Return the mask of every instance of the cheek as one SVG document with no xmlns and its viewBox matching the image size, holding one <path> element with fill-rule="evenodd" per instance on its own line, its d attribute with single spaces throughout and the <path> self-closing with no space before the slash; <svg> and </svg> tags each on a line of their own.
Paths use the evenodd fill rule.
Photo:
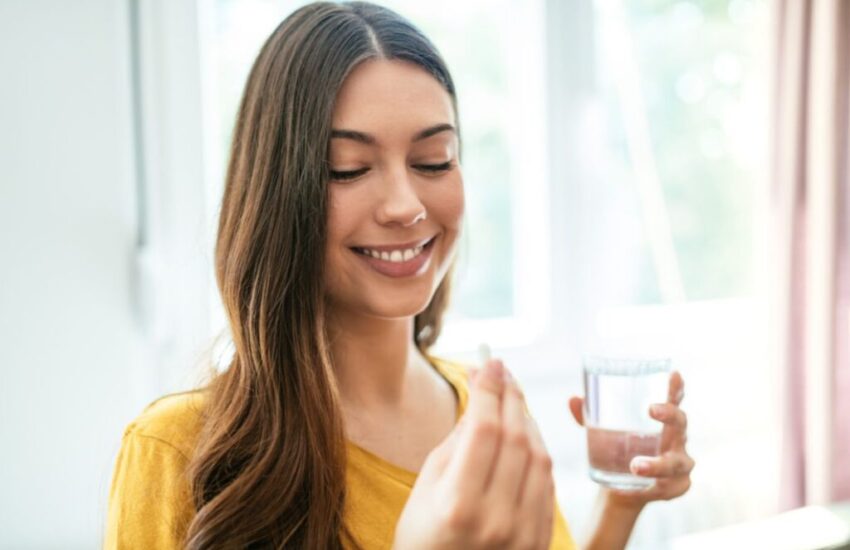
<svg viewBox="0 0 850 550">
<path fill-rule="evenodd" d="M 332 251 L 343 244 L 344 240 L 351 235 L 358 225 L 362 223 L 363 216 L 368 216 L 368 202 L 361 196 L 348 187 L 330 185 L 328 199 L 327 228 L 327 253 Z"/>
<path fill-rule="evenodd" d="M 358 222 L 358 216 L 357 201 L 352 197 L 347 197 L 345 190 L 330 188 L 328 199 L 328 204 L 325 252 L 326 276 L 330 280 L 326 282 L 333 284 L 333 279 L 343 276 L 341 270 L 344 266 L 343 255 L 345 251 L 345 244 L 352 234 Z"/>
<path fill-rule="evenodd" d="M 431 198 L 430 202 L 429 209 L 435 222 L 439 223 L 449 232 L 458 233 L 462 226 L 465 209 L 465 201 L 464 190 L 462 180 L 459 178 L 450 184 L 443 187 Z"/>
<path fill-rule="evenodd" d="M 346 265 L 343 257 L 345 240 L 350 233 L 352 222 L 349 209 L 343 206 L 344 202 L 340 199 L 339 194 L 331 191 L 329 195 L 326 232 L 324 282 L 325 291 L 329 297 L 336 299 L 343 298 L 345 288 L 350 285 L 350 278 L 346 270 Z"/>
<path fill-rule="evenodd" d="M 327 223 L 325 249 L 325 259 L 326 265 L 332 268 L 334 264 L 334 256 L 333 252 L 339 245 L 343 232 L 343 227 L 342 220 L 338 220 L 341 211 L 330 203 L 327 214 Z"/>
</svg>

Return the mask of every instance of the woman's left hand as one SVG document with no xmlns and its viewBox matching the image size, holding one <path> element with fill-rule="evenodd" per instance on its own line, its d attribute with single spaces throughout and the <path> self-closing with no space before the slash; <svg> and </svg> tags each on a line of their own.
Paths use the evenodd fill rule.
<svg viewBox="0 0 850 550">
<path fill-rule="evenodd" d="M 656 482 L 652 487 L 639 491 L 628 492 L 611 489 L 606 489 L 606 496 L 611 504 L 641 509 L 646 503 L 657 500 L 670 500 L 680 496 L 687 492 L 691 484 L 690 474 L 696 462 L 688 455 L 685 449 L 687 438 L 687 417 L 679 407 L 684 395 L 684 382 L 680 373 L 675 371 L 671 374 L 667 402 L 653 405 L 650 409 L 649 414 L 664 424 L 661 440 L 660 452 L 657 457 L 637 457 L 631 461 L 631 471 L 637 475 L 656 478 Z M 569 401 L 569 408 L 579 425 L 584 425 L 583 412 L 584 399 L 580 397 L 572 397 Z"/>
</svg>

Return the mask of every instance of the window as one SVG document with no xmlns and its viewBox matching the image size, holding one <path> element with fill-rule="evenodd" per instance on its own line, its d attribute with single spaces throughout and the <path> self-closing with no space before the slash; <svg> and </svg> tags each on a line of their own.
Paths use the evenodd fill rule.
<svg viewBox="0 0 850 550">
<path fill-rule="evenodd" d="M 764 58 L 766 3 L 752 0 L 702 2 L 643 0 L 624 3 L 602 0 L 596 1 L 597 69 L 600 105 L 591 125 L 605 161 L 594 171 L 596 191 L 605 197 L 599 200 L 614 228 L 604 234 L 609 243 L 617 243 L 628 271 L 613 284 L 622 303 L 648 304 L 733 298 L 752 293 L 753 220 L 753 197 L 763 163 L 765 85 Z"/>
</svg>

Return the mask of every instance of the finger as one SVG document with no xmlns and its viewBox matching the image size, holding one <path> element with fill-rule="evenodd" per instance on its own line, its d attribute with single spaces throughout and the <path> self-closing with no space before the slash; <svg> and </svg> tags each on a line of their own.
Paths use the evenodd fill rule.
<svg viewBox="0 0 850 550">
<path fill-rule="evenodd" d="M 548 550 L 551 544 L 552 536 L 554 529 L 555 497 L 555 490 L 554 481 L 552 481 L 549 486 L 546 492 L 546 496 L 543 501 L 543 506 L 544 512 L 541 516 L 541 525 L 540 536 L 537 547 L 543 550 Z"/>
<path fill-rule="evenodd" d="M 687 430 L 687 415 L 677 405 L 668 403 L 662 404 L 655 404 L 650 407 L 650 416 L 660 421 L 665 424 L 665 428 L 669 427 L 684 435 Z"/>
<path fill-rule="evenodd" d="M 554 526 L 555 494 L 554 483 L 549 475 L 541 482 L 540 495 L 536 500 L 525 505 L 520 511 L 525 517 L 519 516 L 519 525 L 527 526 L 527 532 L 523 534 L 530 539 L 528 543 L 521 546 L 522 548 L 549 549 Z"/>
<path fill-rule="evenodd" d="M 503 364 L 497 360 L 489 360 L 475 378 L 474 382 L 469 386 L 469 403 L 463 416 L 464 426 L 461 431 L 456 451 L 446 469 L 447 478 L 466 494 L 476 496 L 482 493 L 491 474 L 500 442 L 501 432 L 501 403 L 504 383 L 503 378 Z"/>
<path fill-rule="evenodd" d="M 530 467 L 538 463 L 546 467 L 551 471 L 552 465 L 550 456 L 538 426 L 534 418 L 530 416 L 526 416 L 525 420 L 526 429 L 529 435 L 530 451 Z M 527 483 L 521 488 L 519 502 L 521 504 L 528 500 L 529 485 Z"/>
<path fill-rule="evenodd" d="M 442 474 L 453 456 L 455 455 L 462 432 L 465 428 L 465 420 L 462 418 L 443 440 L 429 452 L 422 466 L 419 477 L 425 478 L 432 475 L 437 478 Z"/>
<path fill-rule="evenodd" d="M 632 472 L 638 475 L 646 477 L 665 478 L 672 478 L 689 475 L 695 464 L 694 460 L 684 452 L 671 452 L 657 457 L 646 457 L 640 456 L 633 458 L 630 464 L 630 468 Z"/>
<path fill-rule="evenodd" d="M 668 392 L 668 402 L 676 405 L 680 404 L 684 397 L 684 381 L 681 374 L 677 371 L 674 371 L 670 377 Z"/>
<path fill-rule="evenodd" d="M 690 488 L 692 483 L 689 476 L 680 476 L 682 477 L 670 479 L 668 484 L 666 484 L 663 497 L 664 500 L 670 500 L 679 497 L 687 492 Z"/>
<path fill-rule="evenodd" d="M 525 413 L 524 399 L 516 383 L 508 379 L 502 401 L 502 431 L 503 437 L 499 449 L 492 480 L 487 490 L 495 506 L 507 517 L 511 517 L 518 501 L 523 481 L 527 474 L 527 468 L 532 447 L 532 442 Z"/>
<path fill-rule="evenodd" d="M 584 404 L 584 399 L 580 397 L 574 397 L 569 398 L 569 408 L 575 420 L 580 426 L 584 426 L 583 410 Z"/>
<path fill-rule="evenodd" d="M 528 526 L 535 539 L 534 543 L 531 547 L 548 549 L 552 531 L 554 518 L 554 482 L 552 476 L 552 462 L 538 427 L 533 418 L 526 418 L 532 443 L 532 452 L 528 475 L 521 491 L 521 496 L 519 504 L 519 514 L 525 514 L 529 517 L 520 524 Z M 538 529 L 534 529 L 535 522 Z"/>
<path fill-rule="evenodd" d="M 672 450 L 684 450 L 687 440 L 687 417 L 684 412 L 675 405 L 668 403 L 653 405 L 650 409 L 650 416 L 660 421 L 664 424 L 661 436 L 660 449 L 662 452 Z"/>
</svg>

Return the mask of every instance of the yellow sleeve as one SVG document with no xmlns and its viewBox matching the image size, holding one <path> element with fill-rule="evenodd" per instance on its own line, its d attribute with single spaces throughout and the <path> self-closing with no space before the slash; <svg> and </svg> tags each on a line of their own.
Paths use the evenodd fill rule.
<svg viewBox="0 0 850 550">
<path fill-rule="evenodd" d="M 556 500 L 555 505 L 554 521 L 552 537 L 550 544 L 550 550 L 577 550 L 578 548 L 571 534 L 568 526 L 561 512 L 558 502 Z"/>
<path fill-rule="evenodd" d="M 188 482 L 183 474 L 188 461 L 185 456 L 168 442 L 129 430 L 124 435 L 114 470 L 110 491 L 104 548 L 108 550 L 141 549 L 169 550 L 183 548 L 183 539 L 193 512 Z"/>
</svg>

